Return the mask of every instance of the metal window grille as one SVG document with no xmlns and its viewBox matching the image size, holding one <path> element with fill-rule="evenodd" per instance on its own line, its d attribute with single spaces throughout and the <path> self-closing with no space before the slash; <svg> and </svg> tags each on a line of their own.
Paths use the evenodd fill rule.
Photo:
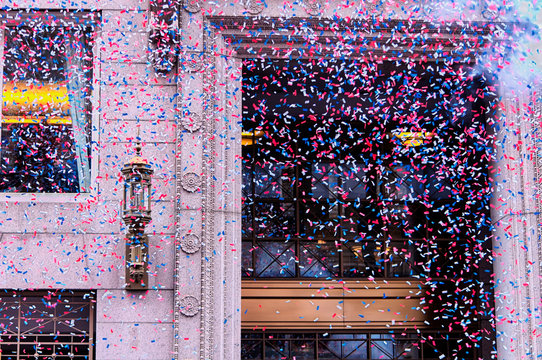
<svg viewBox="0 0 542 360">
<path fill-rule="evenodd" d="M 347 333 L 335 332 L 282 332 L 278 333 L 258 331 L 242 331 L 241 360 L 267 360 L 271 359 L 296 360 L 364 360 L 378 359 L 389 360 L 409 359 L 428 360 L 438 360 L 455 358 L 459 357 L 463 359 L 477 359 L 479 352 L 478 348 L 463 349 L 461 354 L 455 353 L 450 345 L 461 342 L 461 334 L 449 333 L 445 334 L 434 332 L 402 332 L 397 334 L 380 332 L 353 332 Z"/>
<path fill-rule="evenodd" d="M 94 359 L 93 354 L 95 311 L 95 297 L 93 293 L 85 293 L 61 290 L 44 292 L 34 291 L 30 292 L 8 291 L 0 291 L 0 351 L 2 360 L 15 360 L 26 359 L 47 360 Z"/>
</svg>

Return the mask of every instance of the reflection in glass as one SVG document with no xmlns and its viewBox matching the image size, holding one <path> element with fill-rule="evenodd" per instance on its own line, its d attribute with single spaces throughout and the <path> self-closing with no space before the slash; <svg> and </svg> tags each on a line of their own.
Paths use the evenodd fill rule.
<svg viewBox="0 0 542 360">
<path fill-rule="evenodd" d="M 295 250 L 292 248 L 292 244 L 281 242 L 262 242 L 258 242 L 258 246 L 253 250 L 255 258 L 254 269 L 255 267 L 256 276 L 263 277 L 291 277 L 295 276 Z"/>
</svg>

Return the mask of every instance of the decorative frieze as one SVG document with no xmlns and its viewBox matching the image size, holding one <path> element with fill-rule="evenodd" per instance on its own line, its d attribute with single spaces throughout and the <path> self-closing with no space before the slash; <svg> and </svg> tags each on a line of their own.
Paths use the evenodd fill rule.
<svg viewBox="0 0 542 360">
<path fill-rule="evenodd" d="M 202 237 L 203 241 L 201 245 L 201 297 L 202 303 L 200 349 L 200 359 L 214 359 L 215 347 L 214 348 L 216 330 L 214 324 L 216 317 L 216 301 L 214 285 L 221 275 L 214 270 L 215 260 L 214 242 L 215 218 L 213 211 L 215 207 L 215 199 L 212 182 L 215 177 L 215 167 L 209 161 L 203 161 L 203 172 L 205 176 L 205 180 L 202 185 L 203 189 Z M 203 86 L 205 90 L 203 98 L 204 118 L 211 119 L 214 115 L 216 92 L 216 73 L 210 69 L 216 69 L 216 58 L 210 54 L 206 58 L 208 62 L 206 67 Z M 204 158 L 212 158 L 216 154 L 215 141 L 211 140 L 215 134 L 215 121 L 208 121 L 203 124 L 204 140 Z M 204 49 L 210 51 L 216 47 L 216 35 L 213 26 L 208 22 L 204 22 Z"/>
</svg>

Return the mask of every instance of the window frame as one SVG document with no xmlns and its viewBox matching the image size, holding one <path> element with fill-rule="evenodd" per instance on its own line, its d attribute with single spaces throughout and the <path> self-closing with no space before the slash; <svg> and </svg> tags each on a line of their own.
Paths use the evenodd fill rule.
<svg viewBox="0 0 542 360">
<path fill-rule="evenodd" d="M 25 11 L 25 9 L 0 12 L 0 51 L 3 55 L 5 40 L 4 31 L 6 27 L 13 26 L 39 18 L 48 24 L 59 26 L 72 26 L 80 24 L 86 24 L 93 27 L 91 48 L 92 56 L 92 64 L 91 93 L 89 97 L 90 107 L 90 136 L 89 140 L 90 152 L 89 161 L 90 175 L 89 186 L 86 192 L 47 193 L 43 192 L 0 192 L 0 201 L 13 202 L 44 202 L 61 203 L 72 202 L 77 203 L 89 201 L 97 195 L 97 186 L 99 158 L 99 150 L 98 145 L 100 122 L 100 100 L 100 53 L 99 40 L 101 36 L 101 11 L 83 11 L 37 10 Z M 3 90 L 3 75 L 0 79 L 0 94 Z M 0 62 L 0 73 L 3 74 L 3 62 Z M 0 125 L 2 115 L 0 111 Z"/>
</svg>

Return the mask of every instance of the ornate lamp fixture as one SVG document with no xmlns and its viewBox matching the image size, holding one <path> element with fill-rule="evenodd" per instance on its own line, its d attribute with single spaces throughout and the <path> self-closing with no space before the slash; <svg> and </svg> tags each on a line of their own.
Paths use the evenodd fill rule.
<svg viewBox="0 0 542 360">
<path fill-rule="evenodd" d="M 122 214 L 123 220 L 128 228 L 126 236 L 126 270 L 125 274 L 126 284 L 126 289 L 135 290 L 144 290 L 148 288 L 148 275 L 147 270 L 148 258 L 148 239 L 144 232 L 146 226 L 151 220 L 151 177 L 153 170 L 146 159 L 141 156 L 141 146 L 137 142 L 136 149 L 136 156 L 124 165 L 121 171 L 125 179 L 124 190 L 124 198 L 122 210 Z"/>
</svg>

